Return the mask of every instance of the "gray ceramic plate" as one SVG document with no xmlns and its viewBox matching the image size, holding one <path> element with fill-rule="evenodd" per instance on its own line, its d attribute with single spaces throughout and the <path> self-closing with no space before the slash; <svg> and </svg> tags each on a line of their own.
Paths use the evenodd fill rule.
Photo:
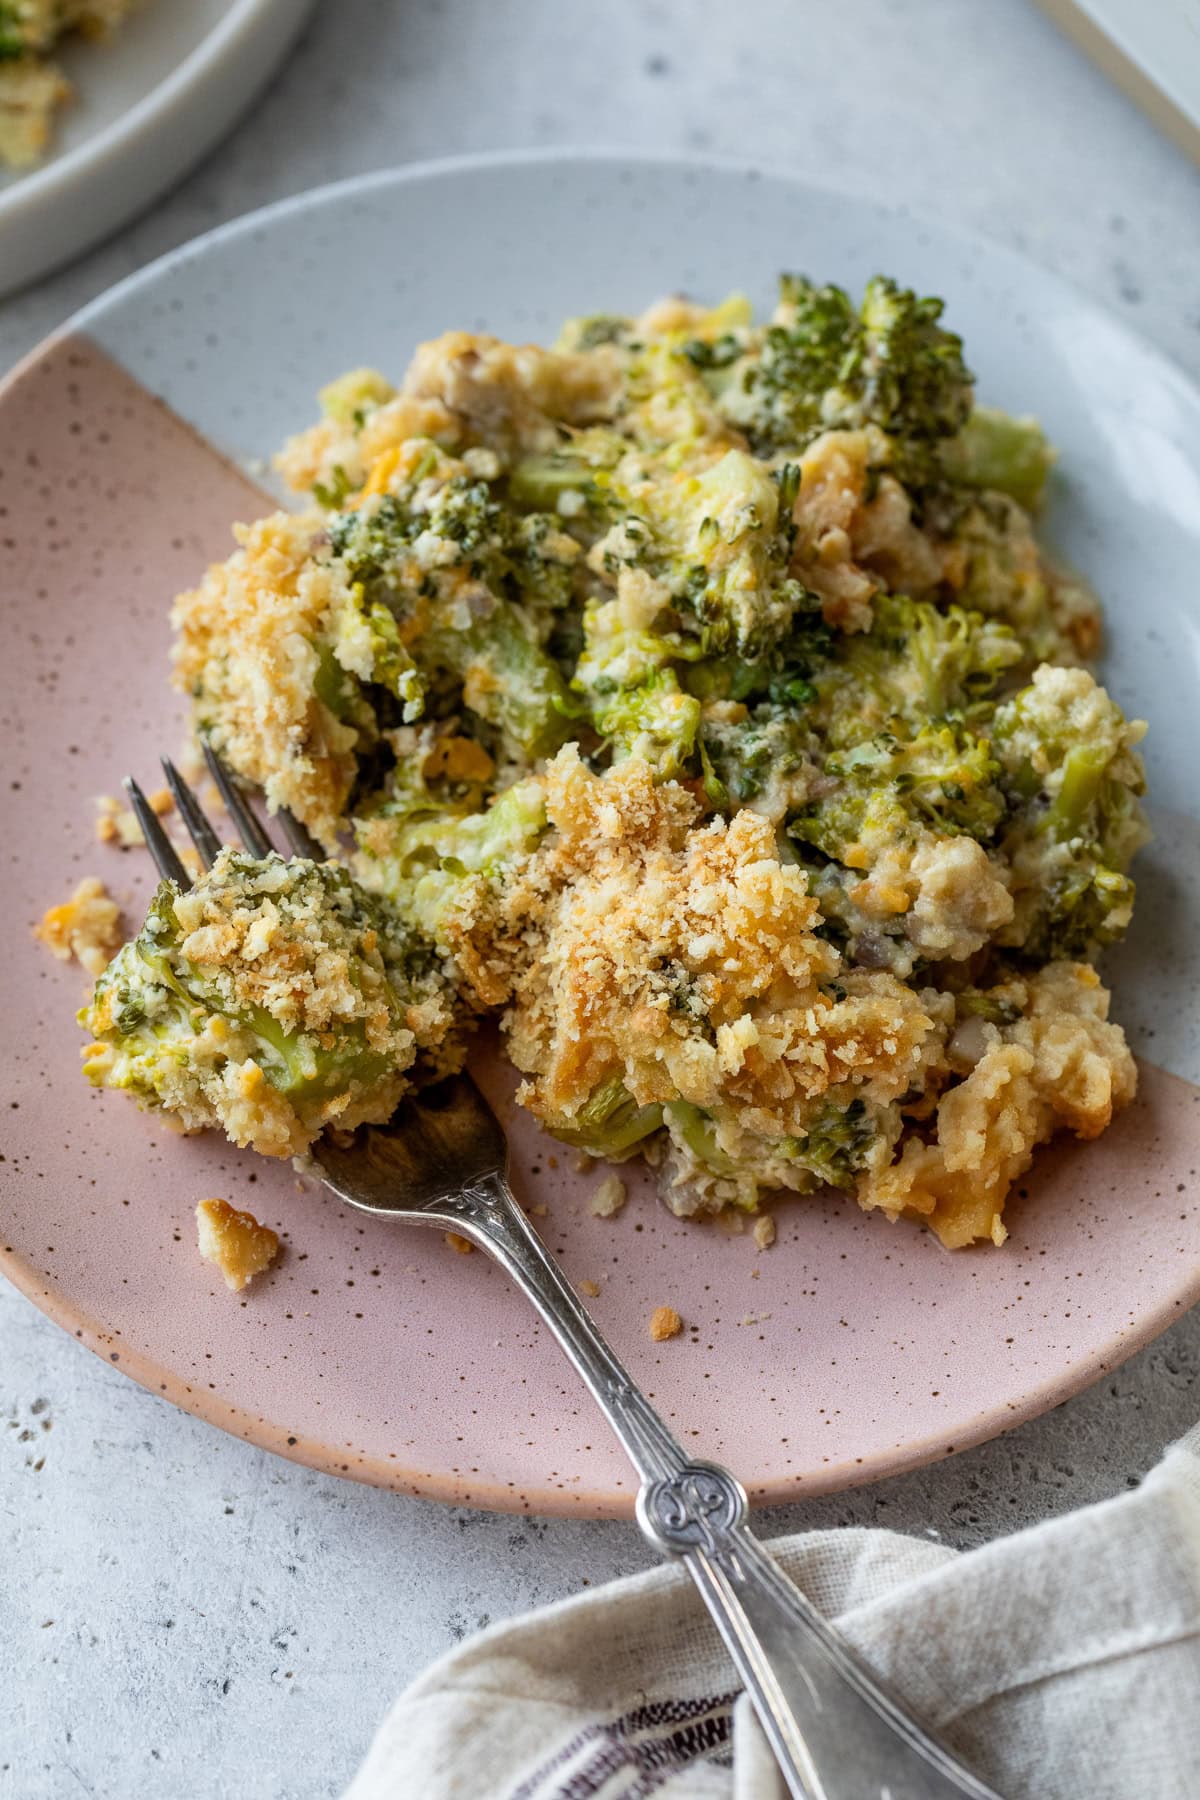
<svg viewBox="0 0 1200 1800">
<path fill-rule="evenodd" d="M 1064 454 L 1046 525 L 1052 540 L 1096 582 L 1110 610 L 1110 679 L 1126 709 L 1151 718 L 1148 761 L 1160 835 L 1141 861 L 1138 924 L 1117 965 L 1117 1008 L 1144 1059 L 1140 1100 L 1094 1145 L 1061 1144 L 1042 1156 L 1006 1216 L 1013 1234 L 1005 1249 L 946 1254 L 922 1231 L 820 1200 L 781 1205 L 774 1249 L 671 1219 L 643 1183 L 615 1222 L 591 1218 L 583 1184 L 525 1119 L 515 1126 L 517 1180 L 572 1277 L 599 1283 L 596 1316 L 688 1444 L 737 1468 L 756 1498 L 780 1499 L 893 1472 L 977 1441 L 1067 1396 L 1143 1344 L 1200 1294 L 1196 814 L 1200 396 L 1176 370 L 1065 285 L 1014 257 L 864 201 L 733 168 L 584 156 L 496 158 L 383 175 L 304 196 L 205 237 L 112 291 L 29 364 L 0 396 L 0 482 L 10 594 L 0 652 L 10 790 L 4 834 L 16 918 L 30 923 L 85 870 L 99 872 L 136 912 L 149 882 L 144 860 L 91 842 L 91 799 L 177 742 L 181 726 L 165 681 L 169 598 L 229 546 L 228 521 L 262 504 L 243 467 L 312 417 L 317 386 L 356 363 L 401 371 L 418 340 L 454 325 L 544 339 L 572 312 L 635 309 L 671 288 L 716 298 L 738 285 L 765 307 L 782 266 L 857 285 L 878 268 L 946 298 L 987 400 L 1038 412 Z M 116 1096 L 88 1093 L 77 1074 L 79 980 L 32 946 L 11 960 L 5 1042 L 20 1045 L 6 1112 L 0 1240 L 8 1273 L 40 1305 L 108 1359 L 215 1423 L 320 1467 L 419 1492 L 487 1505 L 598 1514 L 626 1508 L 631 1478 L 579 1387 L 496 1270 L 424 1236 L 361 1220 L 215 1138 L 178 1140 Z M 287 1233 L 287 1255 L 242 1298 L 231 1297 L 196 1256 L 191 1212 L 209 1193 L 240 1200 Z M 669 1301 L 690 1329 L 665 1346 L 649 1342 L 648 1314 Z"/>
</svg>

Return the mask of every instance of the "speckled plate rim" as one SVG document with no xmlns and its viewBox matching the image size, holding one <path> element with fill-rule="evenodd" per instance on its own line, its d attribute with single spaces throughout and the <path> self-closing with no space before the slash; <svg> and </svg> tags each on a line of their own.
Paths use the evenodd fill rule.
<svg viewBox="0 0 1200 1800">
<path fill-rule="evenodd" d="M 850 184 L 809 180 L 801 169 L 774 162 L 633 148 L 628 151 L 584 142 L 559 149 L 532 147 L 462 153 L 379 169 L 308 188 L 208 229 L 119 280 L 74 313 L 60 331 L 87 333 L 92 323 L 166 270 L 202 258 L 210 248 L 252 234 L 273 221 L 327 202 L 369 194 L 375 189 L 422 184 L 457 175 L 542 165 L 562 171 L 574 163 L 618 167 L 634 164 L 703 177 L 707 172 L 784 182 L 810 194 L 883 210 L 909 221 L 915 230 L 927 229 L 943 240 L 977 251 L 1017 274 L 1036 273 L 1037 280 L 1109 323 L 1156 370 L 1157 376 L 1194 406 L 1200 408 L 1200 387 L 1174 360 L 1129 325 L 1115 319 L 1081 287 L 1029 257 L 967 227 L 951 226 L 923 210 L 884 203 Z M 34 357 L 49 339 L 29 353 Z"/>
<path fill-rule="evenodd" d="M 207 232 L 123 280 L 79 311 L 55 336 L 34 350 L 0 385 L 0 406 L 51 345 L 67 334 L 87 334 L 93 324 L 166 269 L 202 259 L 208 247 L 247 235 L 278 217 L 303 211 L 315 202 L 452 175 L 528 164 L 635 163 L 704 174 L 707 170 L 785 180 L 811 192 L 868 205 L 878 204 L 858 191 L 808 183 L 795 171 L 727 159 L 702 159 L 585 148 L 564 152 L 519 151 L 452 157 L 356 177 L 293 196 Z M 112 1334 L 86 1311 L 45 1292 L 32 1265 L 0 1246 L 0 1269 L 53 1321 L 150 1391 L 160 1393 L 207 1422 L 315 1469 L 450 1502 L 463 1500 L 462 1482 L 369 1457 L 348 1465 L 335 1447 L 264 1424 L 245 1410 L 197 1393 L 184 1398 L 173 1372 L 127 1346 L 114 1351 Z M 1103 1352 L 1086 1365 L 1073 1365 L 1029 1386 L 1019 1403 L 1005 1402 L 958 1427 L 952 1446 L 941 1431 L 907 1441 L 902 1454 L 880 1454 L 865 1462 L 839 1461 L 815 1477 L 785 1476 L 754 1493 L 756 1502 L 766 1503 L 835 1490 L 914 1468 L 979 1443 L 1062 1402 L 1100 1378 L 1162 1332 L 1181 1312 L 1200 1300 L 1200 1268 L 1194 1268 L 1169 1298 L 1139 1316 L 1135 1325 L 1115 1329 Z M 569 1493 L 539 1492 L 537 1510 L 580 1516 L 620 1516 L 629 1512 L 629 1499 L 576 1488 Z M 1194 383 L 1169 358 L 1122 325 L 1117 328 L 1161 379 L 1193 407 L 1200 403 Z M 976 234 L 949 230 L 939 222 L 928 221 L 942 239 L 980 248 L 992 262 L 1025 274 L 1033 266 L 1027 259 Z M 513 1495 L 478 1478 L 471 1483 L 471 1504 L 513 1510 Z M 1061 277 L 1037 267 L 1037 278 L 1103 318 L 1102 309 Z M 921 217 L 902 208 L 904 218 L 920 226 Z"/>
<path fill-rule="evenodd" d="M 541 1490 L 533 1507 L 515 1500 L 510 1490 L 473 1476 L 466 1495 L 461 1477 L 434 1474 L 415 1465 L 359 1455 L 347 1463 L 342 1449 L 261 1421 L 244 1408 L 224 1404 L 191 1387 L 183 1392 L 179 1376 L 142 1352 L 112 1348 L 116 1340 L 100 1321 L 46 1291 L 32 1265 L 0 1245 L 0 1272 L 52 1322 L 150 1393 L 164 1399 L 207 1424 L 317 1472 L 450 1505 L 466 1505 L 496 1512 L 604 1519 L 631 1518 L 634 1508 L 634 1495 L 617 1497 L 604 1489 Z M 1198 1267 L 1178 1295 L 1141 1316 L 1136 1327 L 1114 1334 L 1110 1354 L 1080 1374 L 1075 1366 L 1030 1389 L 1022 1403 L 982 1412 L 947 1445 L 944 1430 L 909 1440 L 903 1456 L 877 1456 L 872 1462 L 842 1460 L 814 1476 L 785 1478 L 749 1494 L 754 1509 L 843 1491 L 923 1468 L 986 1443 L 1085 1391 L 1154 1340 L 1200 1300 L 1200 1271 Z"/>
</svg>

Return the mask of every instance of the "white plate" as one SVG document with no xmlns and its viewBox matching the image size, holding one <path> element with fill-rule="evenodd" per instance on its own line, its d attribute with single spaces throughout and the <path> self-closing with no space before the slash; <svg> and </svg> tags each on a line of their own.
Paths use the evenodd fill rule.
<svg viewBox="0 0 1200 1800">
<path fill-rule="evenodd" d="M 283 57 L 314 0 L 150 0 L 107 42 L 70 45 L 61 60 L 77 94 L 60 116 L 50 155 L 31 171 L 0 172 L 0 295 L 13 291 L 80 252 L 117 227 L 175 181 L 219 141 Z"/>
</svg>

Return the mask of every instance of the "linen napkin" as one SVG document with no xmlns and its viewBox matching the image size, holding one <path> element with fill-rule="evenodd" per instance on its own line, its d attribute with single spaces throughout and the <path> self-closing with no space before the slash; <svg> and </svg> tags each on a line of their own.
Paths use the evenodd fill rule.
<svg viewBox="0 0 1200 1800">
<path fill-rule="evenodd" d="M 769 1546 L 791 1577 L 900 1693 L 1007 1800 L 1195 1800 L 1200 1794 L 1200 1425 L 1132 1492 L 964 1553 L 884 1530 L 841 1529 L 783 1537 Z M 440 1660 L 398 1699 L 344 1800 L 782 1800 L 787 1793 L 748 1701 L 685 1571 L 668 1565 L 491 1628 Z"/>
</svg>

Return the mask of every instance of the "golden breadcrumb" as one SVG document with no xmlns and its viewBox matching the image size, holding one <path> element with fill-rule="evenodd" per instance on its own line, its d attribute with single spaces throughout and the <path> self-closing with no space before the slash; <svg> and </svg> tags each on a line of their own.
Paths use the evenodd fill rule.
<svg viewBox="0 0 1200 1800">
<path fill-rule="evenodd" d="M 774 1218 L 768 1214 L 763 1214 L 756 1219 L 753 1232 L 754 1242 L 759 1249 L 766 1249 L 776 1242 L 777 1230 Z"/>
<path fill-rule="evenodd" d="M 683 1321 L 679 1313 L 671 1306 L 661 1305 L 652 1313 L 648 1327 L 650 1338 L 656 1342 L 664 1342 L 677 1336 L 683 1331 Z"/>
<path fill-rule="evenodd" d="M 120 908 L 110 897 L 102 881 L 95 877 L 87 877 L 79 883 L 69 901 L 48 908 L 34 933 L 60 961 L 69 961 L 73 956 L 91 976 L 99 976 L 123 942 Z"/>
<path fill-rule="evenodd" d="M 532 919 L 537 946 L 506 1019 L 512 1058 L 530 1077 L 520 1096 L 537 1116 L 570 1122 L 600 1084 L 617 1074 L 639 1105 L 683 1101 L 779 1139 L 806 1131 L 814 1102 L 844 1084 L 884 1104 L 895 1100 L 918 1078 L 939 1030 L 920 996 L 885 971 L 842 971 L 837 949 L 813 932 L 821 917 L 802 868 L 781 864 L 770 824 L 753 812 L 700 825 L 695 799 L 678 783 L 654 783 L 648 766 L 632 758 L 602 778 L 592 775 L 569 745 L 547 772 L 547 815 L 558 830 L 534 856 L 513 890 L 516 904 Z"/>
<path fill-rule="evenodd" d="M 1028 1014 L 1002 1032 L 996 1025 L 982 1027 L 983 1052 L 966 1078 L 946 1091 L 936 1109 L 934 1140 L 908 1139 L 897 1163 L 862 1180 L 857 1195 L 864 1208 L 880 1207 L 895 1218 L 903 1212 L 924 1218 L 947 1247 L 956 1248 L 983 1237 L 1002 1244 L 1007 1234 L 1000 1215 L 1011 1182 L 1029 1166 L 1035 1146 L 1064 1126 L 1083 1139 L 1097 1136 L 1109 1125 L 1114 1111 L 1134 1098 L 1137 1070 L 1120 1027 L 1108 1022 L 1109 994 L 1090 965 L 1056 962 L 1004 991 L 1027 1004 Z"/>
<path fill-rule="evenodd" d="M 273 1230 L 259 1223 L 250 1212 L 234 1209 L 225 1199 L 211 1198 L 198 1203 L 196 1209 L 198 1245 L 201 1256 L 220 1270 L 228 1287 L 235 1292 L 244 1289 L 255 1276 L 268 1268 L 278 1255 L 281 1240 Z"/>
<path fill-rule="evenodd" d="M 199 587 L 178 597 L 172 615 L 178 636 L 173 655 L 175 685 L 187 693 L 203 691 L 212 715 L 213 746 L 246 778 L 262 786 L 272 807 L 288 806 L 332 849 L 354 775 L 357 730 L 337 718 L 316 694 L 319 659 L 312 640 L 319 625 L 345 596 L 345 580 L 332 565 L 314 560 L 313 552 L 324 526 L 319 513 L 279 514 L 234 530 L 241 549 L 225 563 L 211 566 Z"/>
<path fill-rule="evenodd" d="M 456 1232 L 448 1232 L 443 1234 L 446 1245 L 457 1254 L 466 1255 L 473 1253 L 475 1247 L 469 1239 Z"/>
<path fill-rule="evenodd" d="M 595 1217 L 610 1218 L 616 1216 L 626 1203 L 627 1193 L 625 1184 L 616 1174 L 610 1174 L 602 1180 L 592 1194 L 589 1201 L 589 1210 Z"/>
</svg>

